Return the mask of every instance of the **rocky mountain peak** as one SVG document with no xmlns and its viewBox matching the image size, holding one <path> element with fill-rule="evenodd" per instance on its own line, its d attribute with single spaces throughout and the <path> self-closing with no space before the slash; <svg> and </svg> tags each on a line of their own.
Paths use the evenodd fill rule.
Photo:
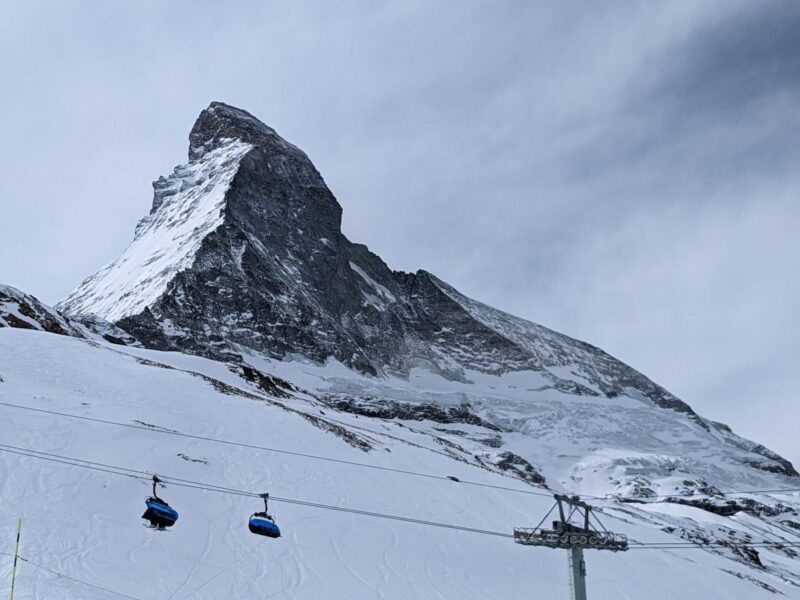
<svg viewBox="0 0 800 600">
<path fill-rule="evenodd" d="M 239 207 L 248 210 L 270 210 L 277 219 L 270 227 L 282 226 L 290 222 L 304 230 L 325 224 L 329 236 L 338 234 L 341 222 L 341 208 L 314 165 L 304 152 L 283 138 L 273 129 L 246 111 L 220 102 L 212 102 L 199 116 L 190 132 L 189 165 L 175 169 L 177 174 L 198 162 L 208 161 L 210 156 L 221 152 L 232 145 L 248 147 L 248 151 L 238 163 L 236 180 L 232 181 L 229 196 L 236 199 Z M 155 192 L 154 209 L 160 204 L 160 197 L 175 187 L 169 178 L 162 178 L 154 183 Z"/>
<path fill-rule="evenodd" d="M 220 102 L 212 102 L 209 107 L 202 111 L 190 132 L 189 160 L 198 160 L 210 151 L 219 147 L 224 140 L 237 139 L 254 146 L 258 146 L 270 143 L 278 137 L 276 131 L 265 124 L 246 111 Z"/>
<path fill-rule="evenodd" d="M 191 352 L 216 358 L 235 359 L 244 348 L 272 357 L 300 356 L 322 362 L 333 359 L 364 373 L 405 375 L 419 366 L 457 381 L 468 381 L 473 372 L 496 375 L 517 371 L 534 371 L 537 390 L 552 390 L 584 397 L 616 397 L 634 389 L 642 400 L 690 414 L 688 406 L 639 373 L 592 346 L 471 300 L 429 272 L 405 273 L 393 271 L 364 245 L 353 243 L 341 233 L 341 207 L 306 154 L 248 112 L 216 101 L 201 113 L 190 134 L 190 162 L 157 182 L 152 213 L 139 223 L 134 241 L 119 258 L 88 279 L 57 307 L 67 314 L 93 313 L 118 325 L 150 347 Z"/>
</svg>

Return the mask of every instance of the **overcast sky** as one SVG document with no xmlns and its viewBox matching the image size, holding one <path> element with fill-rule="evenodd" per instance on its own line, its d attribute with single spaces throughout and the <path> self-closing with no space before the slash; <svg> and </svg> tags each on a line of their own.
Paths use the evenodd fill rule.
<svg viewBox="0 0 800 600">
<path fill-rule="evenodd" d="M 800 467 L 800 357 L 800 3 L 795 1 L 577 2 L 373 2 L 162 2 L 47 2 L 0 0 L 0 280 L 54 303 L 129 244 L 136 221 L 148 212 L 152 196 L 150 182 L 185 161 L 190 127 L 200 111 L 213 99 L 244 107 L 308 153 L 343 206 L 345 235 L 367 245 L 396 270 L 425 268 L 479 300 L 601 346 L 674 392 L 701 412 L 785 454 Z"/>
</svg>

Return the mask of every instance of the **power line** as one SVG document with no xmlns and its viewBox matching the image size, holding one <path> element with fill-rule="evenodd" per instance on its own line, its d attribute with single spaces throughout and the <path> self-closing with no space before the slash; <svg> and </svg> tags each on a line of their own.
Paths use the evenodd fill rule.
<svg viewBox="0 0 800 600">
<path fill-rule="evenodd" d="M 323 461 L 408 475 L 452 482 L 450 477 L 370 464 L 361 462 L 299 452 L 206 436 L 191 434 L 170 430 L 85 416 L 3 402 L 0 405 L 12 408 L 80 420 L 175 436 L 264 451 Z M 550 497 L 553 494 L 485 483 L 459 479 L 457 483 L 531 495 Z"/>
<path fill-rule="evenodd" d="M 84 468 L 146 481 L 151 481 L 152 473 L 90 461 L 41 452 L 34 450 L 0 444 L 0 451 L 72 466 Z M 271 495 L 269 500 L 285 503 L 337 511 L 413 523 L 505 537 L 512 537 L 511 534 L 447 524 L 443 523 L 346 507 L 342 507 L 285 497 Z M 212 484 L 163 475 L 159 477 L 171 485 L 238 496 L 258 498 L 261 494 Z"/>
<path fill-rule="evenodd" d="M 20 560 L 24 561 L 32 566 L 76 583 L 100 590 L 119 597 L 127 598 L 130 600 L 142 600 L 140 598 L 126 594 L 73 577 L 44 566 L 24 557 L 20 556 Z"/>
<path fill-rule="evenodd" d="M 0 446 L 0 451 L 43 460 L 48 460 L 52 462 L 66 464 L 73 466 L 81 467 L 103 472 L 118 475 L 125 476 L 136 479 L 146 479 L 148 478 L 123 472 L 125 469 L 114 470 L 110 469 L 96 467 L 89 464 L 79 464 L 82 462 L 88 462 L 74 459 L 74 463 L 71 459 L 64 459 L 45 456 L 41 456 L 35 451 L 23 451 Z"/>
<path fill-rule="evenodd" d="M 178 436 L 320 460 L 437 479 L 450 480 L 446 477 L 337 459 L 238 442 L 130 424 L 69 414 L 0 402 L 0 405 L 54 415 L 153 432 L 165 433 Z M 149 481 L 152 473 L 91 461 L 62 456 L 4 444 L 0 444 L 0 450 L 10 453 L 132 478 Z M 513 537 L 513 535 L 500 532 L 467 527 L 401 516 L 282 497 L 272 496 L 274 501 L 347 513 L 464 531 L 500 537 Z M 174 477 L 166 477 L 170 484 L 183 487 L 247 497 L 259 497 L 256 493 Z M 630 547 L 645 549 L 709 548 L 714 545 L 689 542 L 663 542 L 659 543 L 636 543 Z M 702 496 L 687 493 L 650 496 L 631 495 L 585 496 L 592 499 L 608 501 L 641 498 L 668 498 L 678 496 Z M 745 490 L 718 492 L 723 495 L 769 493 L 784 493 L 800 491 L 800 487 L 779 489 Z M 549 494 L 467 481 L 461 481 L 466 484 L 549 497 Z M 758 547 L 795 546 L 787 542 L 764 542 Z M 756 547 L 755 543 L 728 544 L 726 545 Z"/>
</svg>

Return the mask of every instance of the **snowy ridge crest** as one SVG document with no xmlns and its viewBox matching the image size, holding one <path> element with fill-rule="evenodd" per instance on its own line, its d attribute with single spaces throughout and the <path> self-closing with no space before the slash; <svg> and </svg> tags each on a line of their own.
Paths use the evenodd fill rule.
<svg viewBox="0 0 800 600">
<path fill-rule="evenodd" d="M 64 300 L 56 306 L 64 314 L 92 313 L 112 322 L 142 311 L 159 297 L 176 274 L 190 267 L 203 240 L 222 223 L 226 193 L 242 159 L 252 146 L 237 139 L 228 139 L 218 147 L 206 153 L 199 159 L 177 167 L 169 177 L 161 177 L 154 184 L 154 199 L 151 213 L 138 223 L 134 240 L 120 256 L 84 282 Z"/>
<path fill-rule="evenodd" d="M 440 291 L 459 305 L 473 318 L 529 354 L 531 363 L 530 368 L 542 371 L 544 376 L 558 389 L 582 396 L 604 396 L 608 398 L 627 395 L 646 403 L 650 401 L 660 406 L 696 416 L 693 410 L 685 403 L 637 371 L 592 345 L 551 330 L 543 326 L 509 314 L 469 298 L 429 273 L 430 279 Z M 697 421 L 702 425 L 703 421 L 697 416 Z"/>
</svg>

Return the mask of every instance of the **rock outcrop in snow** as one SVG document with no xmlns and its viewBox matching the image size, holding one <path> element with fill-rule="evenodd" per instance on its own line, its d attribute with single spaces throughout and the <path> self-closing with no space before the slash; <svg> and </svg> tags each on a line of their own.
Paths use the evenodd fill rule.
<svg viewBox="0 0 800 600">
<path fill-rule="evenodd" d="M 125 331 L 93 314 L 81 314 L 67 318 L 54 309 L 44 304 L 33 296 L 10 286 L 0 284 L 0 327 L 7 327 L 36 330 L 85 339 L 101 339 L 117 344 L 138 346 L 138 341 Z"/>
<path fill-rule="evenodd" d="M 45 305 L 33 296 L 25 293 L 11 286 L 0 284 L 0 327 L 10 327 L 37 330 L 76 337 L 84 337 L 79 329 L 55 310 Z"/>
</svg>

